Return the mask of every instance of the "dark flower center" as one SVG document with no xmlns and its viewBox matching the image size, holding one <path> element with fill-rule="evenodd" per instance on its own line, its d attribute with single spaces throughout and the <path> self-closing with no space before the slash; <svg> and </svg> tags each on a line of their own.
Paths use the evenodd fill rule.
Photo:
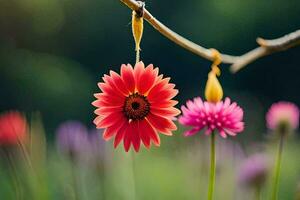
<svg viewBox="0 0 300 200">
<path fill-rule="evenodd" d="M 135 120 L 139 120 L 144 119 L 145 115 L 146 117 L 150 110 L 150 105 L 146 97 L 137 93 L 136 93 L 129 95 L 125 100 L 123 108 L 123 111 L 125 115 L 128 119 Z"/>
</svg>

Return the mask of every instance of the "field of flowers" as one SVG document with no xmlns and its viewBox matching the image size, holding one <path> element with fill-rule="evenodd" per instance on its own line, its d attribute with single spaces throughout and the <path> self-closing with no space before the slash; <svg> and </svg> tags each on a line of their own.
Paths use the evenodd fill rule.
<svg viewBox="0 0 300 200">
<path fill-rule="evenodd" d="M 166 26 L 150 13 L 151 2 L 128 0 L 110 2 L 90 0 L 85 2 L 49 0 L 27 0 L 23 2 L 0 2 L 0 89 L 1 93 L 0 110 L 0 200 L 148 200 L 180 200 L 184 199 L 231 200 L 300 200 L 299 96 L 298 89 L 300 30 L 290 29 L 298 26 L 300 3 L 292 0 L 285 8 L 280 0 L 276 0 L 268 13 L 263 13 L 264 3 L 253 4 L 249 1 L 227 3 L 190 0 L 190 2 L 174 4 L 174 11 L 179 12 L 177 24 L 181 30 L 198 30 L 193 24 L 199 21 L 206 26 L 202 37 L 212 44 L 202 46 L 187 39 Z M 259 20 L 267 19 L 272 30 L 279 26 L 273 21 L 291 19 L 272 40 L 258 38 L 256 46 L 246 45 L 248 50 L 239 56 L 225 54 L 223 49 L 232 52 L 217 43 L 223 37 L 228 39 L 224 44 L 245 49 L 241 41 L 248 35 L 239 27 L 236 34 L 231 28 L 222 34 L 212 34 L 210 24 L 199 16 L 221 22 L 215 31 L 226 30 L 224 23 L 243 15 L 239 9 L 248 8 L 261 14 L 252 20 L 245 16 L 245 26 L 260 33 Z M 185 7 L 192 9 L 193 5 L 204 13 L 190 13 L 184 16 L 179 11 Z M 129 24 L 119 32 L 115 27 L 124 16 Z M 170 4 L 161 2 L 165 19 Z M 277 18 L 280 8 L 291 18 Z M 196 6 L 212 8 L 212 14 Z M 242 38 L 227 42 L 237 34 Z M 170 39 L 170 43 L 159 43 L 165 38 Z M 201 68 L 194 57 L 201 60 Z M 146 30 L 152 26 L 156 32 Z M 207 48 L 203 46 L 216 46 L 216 48 Z M 159 33 L 164 37 L 153 36 Z"/>
</svg>

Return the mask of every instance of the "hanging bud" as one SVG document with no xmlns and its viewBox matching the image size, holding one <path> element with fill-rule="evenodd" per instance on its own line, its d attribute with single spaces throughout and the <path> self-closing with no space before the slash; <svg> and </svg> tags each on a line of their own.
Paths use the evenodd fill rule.
<svg viewBox="0 0 300 200">
<path fill-rule="evenodd" d="M 206 85 L 205 92 L 205 96 L 207 100 L 207 101 L 215 103 L 220 102 L 223 96 L 223 90 L 221 85 L 217 78 L 217 76 L 214 70 L 212 70 L 208 75 L 208 79 Z"/>
<path fill-rule="evenodd" d="M 143 19 L 142 14 L 143 16 L 142 10 L 141 12 L 137 11 L 133 11 L 132 14 L 132 31 L 134 38 L 136 47 L 135 48 L 136 51 L 140 51 L 140 43 L 142 38 L 143 32 Z"/>
</svg>

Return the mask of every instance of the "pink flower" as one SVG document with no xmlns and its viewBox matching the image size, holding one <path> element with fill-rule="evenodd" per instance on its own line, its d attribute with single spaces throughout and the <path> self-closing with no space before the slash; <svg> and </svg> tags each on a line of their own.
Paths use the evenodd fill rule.
<svg viewBox="0 0 300 200">
<path fill-rule="evenodd" d="M 179 117 L 179 122 L 184 125 L 192 127 L 192 129 L 185 132 L 184 135 L 189 136 L 193 135 L 205 128 L 206 128 L 205 134 L 210 135 L 213 131 L 218 130 L 219 134 L 224 138 L 228 136 L 226 135 L 235 136 L 244 129 L 244 122 L 242 122 L 243 116 L 243 111 L 235 102 L 231 103 L 230 99 L 226 98 L 224 102 L 222 101 L 216 103 L 208 102 L 203 102 L 201 98 L 197 97 L 192 101 L 190 100 L 186 102 L 187 106 L 183 106 L 181 107 L 183 115 Z"/>
<path fill-rule="evenodd" d="M 287 123 L 288 126 L 293 129 L 297 129 L 299 125 L 299 108 L 294 104 L 289 102 L 285 102 L 283 101 L 281 102 L 275 103 L 272 105 L 267 113 L 266 117 L 267 125 L 268 128 L 273 130 L 277 128 L 282 125 Z"/>
</svg>

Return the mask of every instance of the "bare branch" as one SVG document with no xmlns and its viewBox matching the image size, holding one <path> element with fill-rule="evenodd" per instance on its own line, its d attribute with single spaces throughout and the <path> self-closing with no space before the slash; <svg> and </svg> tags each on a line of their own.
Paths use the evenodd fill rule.
<svg viewBox="0 0 300 200">
<path fill-rule="evenodd" d="M 277 39 L 271 40 L 267 40 L 260 38 L 257 39 L 257 41 L 260 46 L 240 56 L 229 55 L 221 53 L 222 63 L 229 64 L 233 64 L 230 66 L 230 70 L 235 73 L 250 63 L 260 58 L 271 54 L 276 52 L 285 50 L 300 44 L 300 29 L 294 32 Z M 185 38 L 173 31 L 152 16 L 150 12 L 144 8 L 143 18 L 150 23 L 156 30 L 169 39 L 180 46 L 190 51 L 199 56 L 212 61 L 214 60 L 214 55 L 211 50 L 201 46 Z M 141 9 L 141 4 L 134 0 L 119 0 L 126 5 L 131 9 L 137 11 Z"/>
</svg>

